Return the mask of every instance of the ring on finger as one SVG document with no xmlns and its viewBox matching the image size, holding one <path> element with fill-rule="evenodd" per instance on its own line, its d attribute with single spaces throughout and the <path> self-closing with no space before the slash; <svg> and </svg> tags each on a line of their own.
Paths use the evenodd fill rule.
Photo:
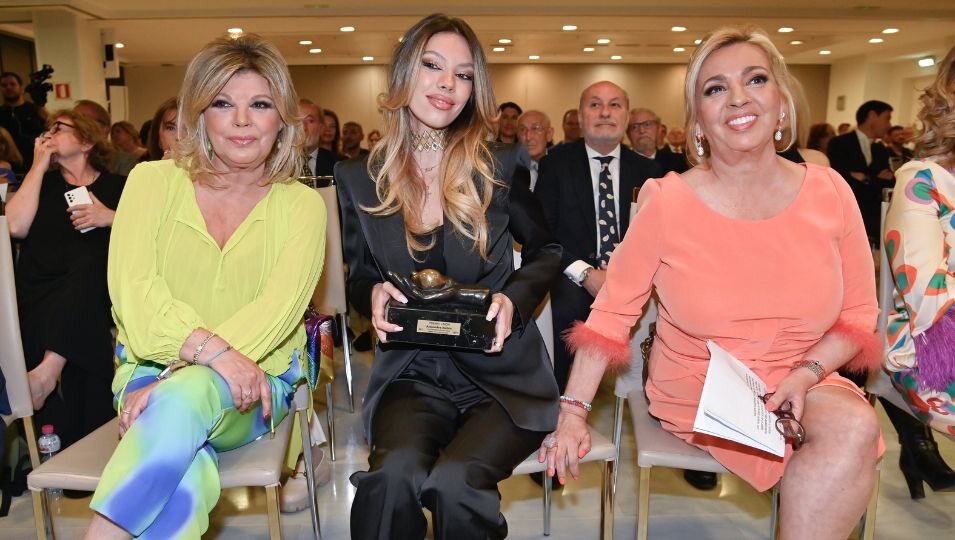
<svg viewBox="0 0 955 540">
<path fill-rule="evenodd" d="M 544 439 L 543 444 L 544 447 L 549 449 L 551 448 L 555 448 L 559 445 L 558 444 L 556 437 L 552 435 Z"/>
</svg>

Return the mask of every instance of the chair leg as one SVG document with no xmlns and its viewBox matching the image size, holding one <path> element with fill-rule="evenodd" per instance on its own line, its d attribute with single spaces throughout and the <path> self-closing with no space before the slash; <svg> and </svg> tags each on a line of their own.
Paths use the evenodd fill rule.
<svg viewBox="0 0 955 540">
<path fill-rule="evenodd" d="M 309 429 L 306 411 L 301 410 L 297 412 L 301 428 L 304 452 L 303 451 L 306 468 L 306 477 L 310 502 L 311 518 L 314 535 L 316 539 L 321 539 L 317 498 L 317 489 L 315 483 L 314 472 L 314 466 L 310 447 L 312 443 L 308 429 Z"/>
<path fill-rule="evenodd" d="M 551 522 L 552 485 L 552 477 L 547 476 L 547 472 L 546 469 L 543 473 L 543 522 L 544 520 L 543 531 L 544 536 L 550 536 Z"/>
<path fill-rule="evenodd" d="M 778 482 L 772 489 L 770 532 L 770 536 L 771 540 L 777 540 L 779 536 L 779 520 L 780 490 Z"/>
<path fill-rule="evenodd" d="M 615 495 L 617 462 L 612 460 L 606 460 L 602 477 L 601 520 L 601 527 L 600 536 L 601 540 L 612 540 L 614 529 L 614 505 Z"/>
<path fill-rule="evenodd" d="M 40 460 L 37 440 L 38 440 L 33 422 L 32 416 L 22 418 L 25 437 L 27 441 L 28 451 L 31 462 L 32 468 L 35 469 L 39 467 L 41 462 Z"/>
<path fill-rule="evenodd" d="M 614 461 L 618 464 L 620 461 L 620 453 L 624 412 L 625 398 L 617 396 L 615 402 L 615 408 L 613 422 L 612 443 L 614 444 L 615 450 Z M 614 485 L 618 480 L 617 475 L 620 468 L 616 468 L 614 475 Z"/>
<path fill-rule="evenodd" d="M 345 373 L 347 388 L 349 399 L 349 412 L 354 413 L 355 408 L 354 403 L 353 378 L 351 360 L 352 346 L 350 341 L 347 336 L 347 319 L 345 313 L 338 313 L 343 338 L 342 340 L 345 364 Z"/>
<path fill-rule="evenodd" d="M 332 386 L 330 382 L 325 388 L 326 392 L 326 415 L 328 427 L 328 436 L 330 455 L 330 460 L 334 462 L 336 459 L 335 429 L 334 408 Z"/>
<path fill-rule="evenodd" d="M 650 496 L 650 477 L 651 469 L 640 467 L 640 472 L 637 517 L 637 540 L 647 540 L 648 534 L 649 508 Z"/>
<path fill-rule="evenodd" d="M 31 491 L 36 532 L 38 540 L 54 540 L 55 534 L 52 523 L 45 491 Z"/>
<path fill-rule="evenodd" d="M 282 535 L 281 532 L 278 501 L 279 485 L 269 486 L 265 488 L 266 492 L 269 532 L 269 536 L 271 540 L 281 540 Z"/>
<path fill-rule="evenodd" d="M 874 536 L 879 493 L 880 489 L 880 471 L 877 470 L 873 491 L 867 509 L 860 522 L 859 529 L 859 540 L 873 540 Z"/>
</svg>

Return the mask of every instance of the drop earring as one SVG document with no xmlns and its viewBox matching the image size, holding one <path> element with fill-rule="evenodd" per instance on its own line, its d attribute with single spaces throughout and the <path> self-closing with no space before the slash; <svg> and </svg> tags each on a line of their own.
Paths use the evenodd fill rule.
<svg viewBox="0 0 955 540">
<path fill-rule="evenodd" d="M 777 129 L 774 134 L 774 140 L 778 142 L 782 140 L 782 122 L 785 117 L 785 112 L 780 112 L 779 122 L 777 126 Z"/>
<path fill-rule="evenodd" d="M 701 132 L 698 127 L 695 131 L 695 148 L 698 156 L 702 157 L 705 153 L 703 145 L 703 137 Z"/>
</svg>

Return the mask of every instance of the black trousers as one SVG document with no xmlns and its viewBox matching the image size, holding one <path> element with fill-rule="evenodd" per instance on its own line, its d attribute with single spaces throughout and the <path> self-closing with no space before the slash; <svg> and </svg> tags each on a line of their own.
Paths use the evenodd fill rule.
<svg viewBox="0 0 955 540">
<path fill-rule="evenodd" d="M 427 535 L 427 523 L 422 507 L 430 509 L 435 540 L 499 539 L 507 536 L 507 524 L 500 510 L 500 495 L 497 484 L 511 475 L 513 468 L 539 447 L 546 433 L 524 430 L 514 425 L 504 408 L 465 378 L 453 366 L 449 357 L 443 354 L 445 361 L 437 360 L 428 368 L 421 369 L 418 358 L 413 363 L 416 369 L 407 370 L 387 387 L 375 412 L 368 472 L 356 472 L 350 479 L 357 489 L 351 512 L 351 536 L 352 540 L 391 539 L 421 540 Z"/>
<path fill-rule="evenodd" d="M 553 328 L 555 341 L 554 346 L 554 375 L 559 388 L 560 394 L 564 393 L 573 361 L 573 356 L 562 338 L 563 332 L 572 326 L 575 321 L 585 321 L 590 314 L 590 307 L 594 299 L 585 288 L 576 285 L 565 276 L 561 275 L 551 290 Z"/>
</svg>

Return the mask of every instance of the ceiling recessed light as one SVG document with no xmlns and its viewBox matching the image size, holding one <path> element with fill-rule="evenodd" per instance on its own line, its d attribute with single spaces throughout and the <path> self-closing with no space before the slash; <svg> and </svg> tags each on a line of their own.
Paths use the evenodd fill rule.
<svg viewBox="0 0 955 540">
<path fill-rule="evenodd" d="M 823 49 L 825 50 L 820 50 L 819 53 L 821 55 L 829 55 L 831 54 L 831 50 L 827 50 Z"/>
<path fill-rule="evenodd" d="M 576 31 L 578 27 L 575 25 L 563 25 L 562 28 L 562 30 L 567 31 Z"/>
<path fill-rule="evenodd" d="M 583 52 L 594 52 L 596 48 L 588 46 L 583 48 Z"/>
<path fill-rule="evenodd" d="M 511 44 L 512 42 L 512 40 L 508 38 L 500 38 L 498 41 L 498 43 L 503 44 Z"/>
<path fill-rule="evenodd" d="M 684 52 L 685 52 L 685 48 L 683 47 L 675 47 L 674 49 L 673 47 L 673 52 L 679 52 L 677 53 Z"/>
<path fill-rule="evenodd" d="M 242 28 L 235 27 L 231 28 L 228 28 L 227 31 L 230 34 L 240 34 L 244 31 L 243 30 Z"/>
<path fill-rule="evenodd" d="M 791 42 L 790 40 L 790 45 L 800 45 L 804 43 L 803 41 L 799 40 L 792 40 Z"/>
<path fill-rule="evenodd" d="M 918 60 L 917 64 L 921 67 L 926 68 L 931 67 L 935 65 L 935 57 L 931 56 L 927 56 L 929 57 L 924 57 Z"/>
<path fill-rule="evenodd" d="M 683 32 L 687 30 L 687 28 L 683 26 L 673 26 L 672 28 L 671 26 L 671 31 L 676 32 Z"/>
<path fill-rule="evenodd" d="M 530 60 L 539 60 L 541 56 L 537 55 L 529 55 L 528 58 Z"/>
<path fill-rule="evenodd" d="M 114 44 L 114 47 L 117 49 L 121 49 L 125 47 L 124 43 L 118 42 Z"/>
<path fill-rule="evenodd" d="M 779 33 L 790 33 L 794 31 L 795 30 L 791 27 L 782 27 L 778 28 L 778 30 Z"/>
<path fill-rule="evenodd" d="M 340 27 L 340 31 L 343 32 L 353 32 L 355 31 L 355 27 L 351 26 L 342 26 L 344 27 Z"/>
<path fill-rule="evenodd" d="M 321 53 L 323 49 L 319 48 L 311 48 L 307 51 L 310 53 L 314 54 Z"/>
<path fill-rule="evenodd" d="M 702 43 L 702 39 L 697 39 L 693 41 L 695 45 L 700 45 Z"/>
<path fill-rule="evenodd" d="M 364 56 L 363 55 L 362 60 L 367 62 L 374 61 L 375 58 L 372 56 Z"/>
<path fill-rule="evenodd" d="M 615 61 L 622 60 L 622 56 L 618 55 L 612 55 L 610 58 L 610 59 Z"/>
<path fill-rule="evenodd" d="M 493 50 L 495 52 L 503 52 L 507 49 L 504 47 L 493 47 L 492 51 Z"/>
<path fill-rule="evenodd" d="M 885 41 L 881 38 L 871 38 L 870 40 L 869 38 L 869 43 L 874 44 L 884 43 L 883 42 Z"/>
<path fill-rule="evenodd" d="M 886 28 L 882 30 L 883 35 L 884 34 L 894 34 L 899 32 L 899 28 Z"/>
<path fill-rule="evenodd" d="M 608 38 L 600 38 L 595 42 L 598 44 L 605 45 L 610 43 L 612 41 Z"/>
<path fill-rule="evenodd" d="M 314 41 L 310 40 L 302 40 L 298 42 L 301 45 L 312 45 Z"/>
</svg>

